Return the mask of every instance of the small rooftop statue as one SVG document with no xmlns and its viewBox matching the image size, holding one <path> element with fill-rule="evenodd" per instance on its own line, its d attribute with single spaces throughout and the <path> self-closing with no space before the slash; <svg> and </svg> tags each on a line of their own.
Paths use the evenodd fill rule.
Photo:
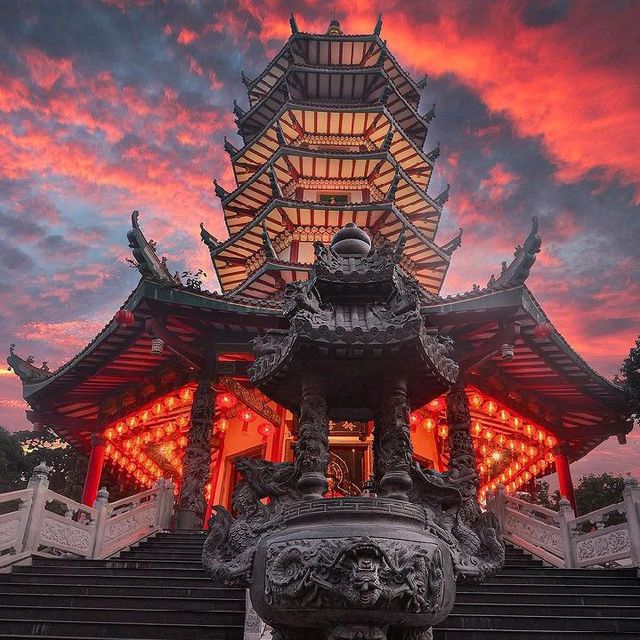
<svg viewBox="0 0 640 640">
<path fill-rule="evenodd" d="M 203 553 L 203 563 L 213 578 L 228 585 L 249 587 L 255 611 L 285 639 L 383 639 L 391 629 L 398 640 L 425 637 L 432 625 L 444 619 L 453 607 L 457 579 L 482 579 L 501 566 L 505 553 L 491 514 L 481 514 L 476 498 L 478 484 L 466 406 L 454 392 L 448 405 L 452 442 L 449 472 L 440 474 L 413 464 L 408 418 L 410 407 L 424 404 L 455 384 L 459 368 L 452 358 L 453 345 L 420 315 L 418 284 L 397 267 L 403 235 L 396 244 L 374 248 L 368 235 L 351 222 L 336 233 L 329 246 L 315 242 L 316 259 L 309 280 L 287 285 L 282 309 L 290 324 L 288 332 L 272 331 L 252 342 L 256 360 L 250 372 L 252 382 L 271 398 L 300 416 L 293 464 L 241 459 L 235 467 L 244 477 L 232 496 L 237 519 L 222 507 L 216 507 Z M 374 420 L 374 497 L 323 499 L 328 487 L 325 473 L 329 459 L 329 420 Z"/>
</svg>

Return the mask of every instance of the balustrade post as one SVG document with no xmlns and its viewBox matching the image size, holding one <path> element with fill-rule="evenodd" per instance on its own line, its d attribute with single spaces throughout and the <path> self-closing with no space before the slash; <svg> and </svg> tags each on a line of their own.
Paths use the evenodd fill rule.
<svg viewBox="0 0 640 640">
<path fill-rule="evenodd" d="M 97 493 L 93 506 L 95 510 L 94 535 L 93 544 L 89 558 L 96 559 L 100 557 L 108 516 L 108 503 L 109 493 L 106 487 L 102 487 Z"/>
<path fill-rule="evenodd" d="M 31 502 L 22 547 L 22 551 L 36 551 L 39 545 L 39 541 L 44 514 L 47 501 L 49 481 L 48 475 L 51 470 L 45 463 L 40 463 L 34 469 L 29 479 L 27 488 L 33 490 L 31 498 Z"/>
<path fill-rule="evenodd" d="M 566 498 L 561 498 L 558 504 L 558 522 L 563 549 L 563 554 L 566 568 L 574 568 L 577 566 L 576 557 L 576 548 L 573 541 L 572 529 L 570 522 L 575 518 L 575 514 L 568 499 Z"/>
<path fill-rule="evenodd" d="M 640 567 L 640 514 L 639 510 L 640 502 L 640 486 L 638 480 L 631 476 L 627 476 L 624 480 L 623 496 L 624 500 L 630 544 L 630 553 L 632 566 Z"/>
</svg>

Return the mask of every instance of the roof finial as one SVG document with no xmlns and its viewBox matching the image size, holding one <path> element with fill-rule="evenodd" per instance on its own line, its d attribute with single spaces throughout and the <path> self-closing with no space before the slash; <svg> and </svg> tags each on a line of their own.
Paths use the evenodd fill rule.
<svg viewBox="0 0 640 640">
<path fill-rule="evenodd" d="M 434 200 L 437 206 L 442 207 L 448 201 L 450 192 L 450 183 L 445 188 Z"/>
<path fill-rule="evenodd" d="M 532 217 L 532 225 L 529 233 L 523 244 L 516 247 L 514 254 L 514 258 L 508 266 L 503 264 L 502 272 L 495 282 L 496 286 L 504 287 L 524 284 L 536 259 L 536 254 L 540 252 L 542 240 L 538 233 L 539 222 L 537 216 Z"/>
<path fill-rule="evenodd" d="M 432 162 L 434 162 L 439 156 L 441 152 L 440 142 L 438 141 L 437 145 L 430 151 L 426 154 L 427 159 Z"/>
<path fill-rule="evenodd" d="M 333 7 L 333 16 L 326 33 L 326 35 L 332 36 L 336 36 L 343 35 L 343 32 L 340 26 L 340 23 L 336 16 L 336 6 L 334 2 Z"/>
<path fill-rule="evenodd" d="M 290 20 L 289 20 L 292 33 L 292 34 L 296 34 L 299 33 L 298 25 L 297 24 L 293 12 L 291 12 L 290 16 Z"/>
<path fill-rule="evenodd" d="M 374 35 L 379 36 L 381 32 L 383 22 L 382 19 L 382 14 L 379 14 L 374 30 Z"/>
</svg>

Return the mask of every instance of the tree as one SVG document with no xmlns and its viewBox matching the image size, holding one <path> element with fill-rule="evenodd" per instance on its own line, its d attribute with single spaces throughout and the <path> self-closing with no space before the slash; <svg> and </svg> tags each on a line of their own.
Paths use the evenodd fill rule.
<svg viewBox="0 0 640 640">
<path fill-rule="evenodd" d="M 546 480 L 538 480 L 536 483 L 535 497 L 534 502 L 539 505 L 547 508 L 557 510 L 560 497 L 559 491 L 557 489 L 551 496 L 549 484 Z"/>
<path fill-rule="evenodd" d="M 635 340 L 635 346 L 631 348 L 628 356 L 624 361 L 621 368 L 621 372 L 624 378 L 623 382 L 623 386 L 629 395 L 629 420 L 640 419 L 640 337 Z"/>
<path fill-rule="evenodd" d="M 27 465 L 29 475 L 34 467 L 42 461 L 51 468 L 49 475 L 49 489 L 77 501 L 81 499 L 83 486 L 88 462 L 87 458 L 61 438 L 52 430 L 48 428 L 41 432 L 31 432 L 23 431 L 16 434 L 20 442 Z"/>
<path fill-rule="evenodd" d="M 11 491 L 22 488 L 24 480 L 28 477 L 31 468 L 27 462 L 20 445 L 20 442 L 15 433 L 12 433 L 0 426 L 0 493 Z"/>
<path fill-rule="evenodd" d="M 591 474 L 581 478 L 579 484 L 575 490 L 576 505 L 578 513 L 585 514 L 613 504 L 615 504 L 623 501 L 623 494 L 624 482 L 622 477 L 615 477 L 605 473 L 600 475 Z"/>
</svg>

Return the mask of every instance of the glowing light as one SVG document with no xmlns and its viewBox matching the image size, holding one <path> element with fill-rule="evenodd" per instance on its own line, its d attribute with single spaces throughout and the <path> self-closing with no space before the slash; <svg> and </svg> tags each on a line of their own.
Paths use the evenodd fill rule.
<svg viewBox="0 0 640 640">
<path fill-rule="evenodd" d="M 168 396 L 164 401 L 165 406 L 170 410 L 174 408 L 177 405 L 178 401 L 174 396 Z"/>
<path fill-rule="evenodd" d="M 126 422 L 129 427 L 130 428 L 134 428 L 138 423 L 138 419 L 134 416 L 129 416 L 131 417 L 127 418 Z"/>
<path fill-rule="evenodd" d="M 419 419 L 419 415 L 417 413 L 413 412 L 409 414 L 409 421 L 411 425 L 416 425 Z"/>
<path fill-rule="evenodd" d="M 502 456 L 500 452 L 498 451 L 493 451 L 491 455 L 492 460 L 496 462 L 500 461 L 500 460 Z"/>
<path fill-rule="evenodd" d="M 258 428 L 258 432 L 261 436 L 265 438 L 272 434 L 274 430 L 274 429 L 273 425 L 267 422 L 263 422 Z"/>
<path fill-rule="evenodd" d="M 438 435 L 443 438 L 447 436 L 449 431 L 448 426 L 449 425 L 444 424 L 439 426 L 438 431 Z"/>
<path fill-rule="evenodd" d="M 223 418 L 218 421 L 217 426 L 217 430 L 221 433 L 225 433 L 228 429 L 228 421 L 224 418 Z"/>
<path fill-rule="evenodd" d="M 443 409 L 444 405 L 443 401 L 439 398 L 434 399 L 428 403 L 428 405 L 431 409 L 435 411 L 439 411 Z"/>
<path fill-rule="evenodd" d="M 480 423 L 477 421 L 473 423 L 472 430 L 475 435 L 480 435 L 482 431 L 482 427 Z"/>
<path fill-rule="evenodd" d="M 556 446 L 558 442 L 556 438 L 552 436 L 547 436 L 546 441 L 547 446 L 552 447 Z"/>
<path fill-rule="evenodd" d="M 157 415 L 161 415 L 164 411 L 164 408 L 162 404 L 158 402 L 155 402 L 152 408 L 153 413 Z"/>
<path fill-rule="evenodd" d="M 116 433 L 114 429 L 111 428 L 104 431 L 104 437 L 107 439 L 112 439 L 114 438 Z"/>
<path fill-rule="evenodd" d="M 521 421 L 518 417 L 514 417 L 512 420 L 512 424 L 515 430 L 518 430 L 521 426 Z"/>
<path fill-rule="evenodd" d="M 179 396 L 182 401 L 187 402 L 191 400 L 192 398 L 192 390 L 188 388 L 184 388 L 180 393 Z"/>
<path fill-rule="evenodd" d="M 484 437 L 486 440 L 491 441 L 495 435 L 494 432 L 489 429 L 487 429 L 484 433 Z"/>
<path fill-rule="evenodd" d="M 498 415 L 499 419 L 503 422 L 507 422 L 508 421 L 510 417 L 510 413 L 506 410 L 505 409 L 501 409 L 498 413 Z"/>
<path fill-rule="evenodd" d="M 434 430 L 435 426 L 435 421 L 431 418 L 426 418 L 423 423 L 423 428 L 424 426 L 425 430 L 429 432 Z"/>
<path fill-rule="evenodd" d="M 224 393 L 219 396 L 218 401 L 221 407 L 227 409 L 233 407 L 237 403 L 237 399 L 232 394 Z"/>
<path fill-rule="evenodd" d="M 484 411 L 490 415 L 494 415 L 497 410 L 497 405 L 494 401 L 490 400 L 484 403 Z"/>
<path fill-rule="evenodd" d="M 473 407 L 477 409 L 481 407 L 483 402 L 483 400 L 482 396 L 477 393 L 473 393 L 470 398 L 470 403 Z"/>
</svg>

